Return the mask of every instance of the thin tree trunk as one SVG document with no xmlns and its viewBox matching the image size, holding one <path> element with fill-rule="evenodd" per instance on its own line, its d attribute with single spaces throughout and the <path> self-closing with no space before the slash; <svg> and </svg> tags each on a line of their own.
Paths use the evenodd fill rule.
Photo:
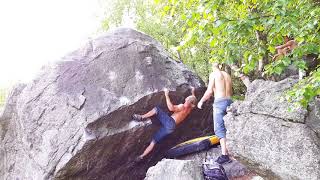
<svg viewBox="0 0 320 180">
<path fill-rule="evenodd" d="M 265 52 L 263 58 L 259 60 L 257 72 L 256 72 L 258 76 L 261 76 L 261 74 L 263 71 L 265 65 L 268 64 L 268 51 L 266 47 L 267 45 L 267 35 L 261 31 L 256 31 L 256 35 L 257 41 L 261 42 L 263 47 L 265 50 Z"/>
</svg>

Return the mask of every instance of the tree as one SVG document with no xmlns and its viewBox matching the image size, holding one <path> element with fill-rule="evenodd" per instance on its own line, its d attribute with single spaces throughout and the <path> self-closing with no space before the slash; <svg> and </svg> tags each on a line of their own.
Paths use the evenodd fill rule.
<svg viewBox="0 0 320 180">
<path fill-rule="evenodd" d="M 192 0 L 188 1 L 178 0 L 171 0 L 160 3 L 164 6 L 163 10 L 165 17 L 174 21 L 185 22 L 181 28 L 185 33 L 182 42 L 182 46 L 192 47 L 198 44 L 206 44 L 210 45 L 210 60 L 216 61 L 231 65 L 234 64 L 241 68 L 240 70 L 247 74 L 254 71 L 257 76 L 262 76 L 262 73 L 270 74 L 281 74 L 290 64 L 294 64 L 300 69 L 306 69 L 304 56 L 310 54 L 320 54 L 320 8 L 319 3 L 309 0 L 242 0 L 238 1 L 226 0 Z M 299 83 L 300 84 L 289 93 L 288 100 L 297 99 L 301 105 L 306 106 L 315 96 L 320 94 L 319 77 L 319 70 L 315 70 L 311 75 Z M 298 47 L 290 54 L 272 62 L 272 57 L 275 52 L 275 46 L 284 43 L 284 36 L 292 36 L 298 43 Z"/>
<path fill-rule="evenodd" d="M 181 60 L 199 74 L 201 77 L 206 78 L 209 72 L 209 61 L 217 61 L 235 67 L 239 67 L 238 71 L 258 77 L 265 75 L 281 74 L 291 63 L 300 69 L 307 69 L 304 58 L 308 54 L 320 55 L 320 4 L 315 1 L 309 0 L 242 0 L 238 1 L 226 0 L 173 0 L 163 1 L 121 0 L 116 3 L 120 8 L 120 12 L 131 11 L 135 13 L 135 17 L 137 29 L 145 32 L 161 42 L 176 59 Z M 319 95 L 319 72 L 314 67 L 313 73 L 299 83 L 299 88 L 295 88 L 289 92 L 288 100 L 299 99 L 299 103 L 304 106 L 317 95 Z M 297 48 L 287 55 L 272 61 L 272 57 L 275 53 L 275 46 L 282 44 L 285 36 L 293 37 L 298 44 Z M 114 17 L 122 13 L 116 12 L 106 18 L 109 24 L 114 24 L 115 19 L 123 19 Z M 119 12 L 119 7 L 114 9 Z"/>
</svg>

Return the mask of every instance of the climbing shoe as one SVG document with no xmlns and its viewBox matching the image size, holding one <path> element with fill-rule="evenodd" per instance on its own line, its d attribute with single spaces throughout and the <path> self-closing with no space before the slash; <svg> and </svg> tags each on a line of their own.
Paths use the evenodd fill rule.
<svg viewBox="0 0 320 180">
<path fill-rule="evenodd" d="M 142 116 L 137 114 L 133 114 L 132 117 L 134 120 L 138 121 L 142 121 L 143 120 Z"/>
<path fill-rule="evenodd" d="M 220 164 L 230 163 L 232 161 L 229 157 L 228 155 L 222 155 L 220 156 L 219 156 L 215 162 L 219 163 Z"/>
</svg>

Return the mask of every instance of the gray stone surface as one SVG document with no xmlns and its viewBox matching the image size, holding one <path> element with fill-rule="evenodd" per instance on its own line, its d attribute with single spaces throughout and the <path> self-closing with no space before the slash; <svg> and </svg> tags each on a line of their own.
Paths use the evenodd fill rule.
<svg viewBox="0 0 320 180">
<path fill-rule="evenodd" d="M 192 160 L 183 160 L 167 159 L 163 159 L 154 166 L 149 168 L 146 175 L 145 180 L 202 180 L 205 178 L 203 178 L 201 166 L 197 163 Z"/>
<path fill-rule="evenodd" d="M 224 168 L 228 177 L 229 178 L 233 178 L 240 177 L 249 176 L 251 172 L 246 166 L 232 157 L 232 162 L 223 165 Z M 206 151 L 202 151 L 202 152 L 189 155 L 182 157 L 182 159 L 187 160 L 193 160 L 197 165 L 201 166 L 204 160 L 209 161 L 207 160 L 213 158 L 215 161 L 221 154 L 221 150 L 219 145 L 218 147 L 214 147 Z"/>
<path fill-rule="evenodd" d="M 155 121 L 151 126 L 149 122 L 141 123 L 133 122 L 130 117 L 133 112 L 144 113 L 157 104 L 164 107 L 165 101 L 161 90 L 165 87 L 175 91 L 170 93 L 174 103 L 183 102 L 185 97 L 190 94 L 189 85 L 196 87 L 198 96 L 205 90 L 203 82 L 183 65 L 171 59 L 158 42 L 145 34 L 129 29 L 118 29 L 104 36 L 91 41 L 85 46 L 64 57 L 59 61 L 44 67 L 41 72 L 33 82 L 28 84 L 16 94 L 9 97 L 9 103 L 1 120 L 0 163 L 0 176 L 4 179 L 129 179 L 127 178 L 142 179 L 147 169 L 163 157 L 163 151 L 179 141 L 199 136 L 211 122 L 211 107 L 200 113 L 196 110 L 172 135 L 159 146 L 149 158 L 149 161 L 132 169 L 130 163 L 145 148 L 158 125 Z"/>
<path fill-rule="evenodd" d="M 244 101 L 234 103 L 232 108 L 236 110 L 236 113 L 228 113 L 225 117 L 226 128 L 228 129 L 227 134 L 229 151 L 236 157 L 243 159 L 256 169 L 260 169 L 267 174 L 271 175 L 272 179 L 278 178 L 283 179 L 320 179 L 320 139 L 316 132 L 313 128 L 319 127 L 320 122 L 316 118 L 320 110 L 317 103 L 313 106 L 313 110 L 309 114 L 304 110 L 298 110 L 290 112 L 286 109 L 291 105 L 276 98 L 288 88 L 292 86 L 296 81 L 292 79 L 287 79 L 279 82 L 272 82 L 260 80 L 254 81 L 249 88 Z"/>
<path fill-rule="evenodd" d="M 221 150 L 219 145 L 218 147 L 214 147 L 208 150 L 203 151 L 184 156 L 177 159 L 163 159 L 153 167 L 149 168 L 146 176 L 145 180 L 186 180 L 203 179 L 202 169 L 202 165 L 203 161 L 208 161 L 208 159 L 217 159 L 221 154 Z M 232 162 L 223 165 L 224 168 L 229 179 L 243 179 L 262 178 L 257 175 L 254 171 L 250 169 L 245 165 L 236 159 L 232 157 Z"/>
<path fill-rule="evenodd" d="M 318 137 L 320 137 L 320 105 L 320 97 L 319 97 L 315 99 L 315 101 L 310 103 L 309 109 L 309 113 L 306 119 L 306 123 L 308 127 L 309 127 L 314 131 L 315 131 Z"/>
<path fill-rule="evenodd" d="M 16 118 L 16 102 L 18 97 L 25 86 L 25 84 L 17 84 L 17 85 L 13 87 L 13 89 L 8 96 L 10 98 L 7 98 L 5 105 L 1 110 L 0 115 L 0 140 L 4 140 L 3 139 L 8 129 L 8 125 L 10 124 L 10 120 Z M 1 167 L 0 169 L 1 171 Z"/>
<path fill-rule="evenodd" d="M 266 115 L 273 116 L 276 118 L 280 118 L 285 120 L 299 122 L 303 123 L 307 115 L 307 111 L 303 109 L 295 109 L 291 112 L 289 111 L 289 107 L 293 107 L 292 104 L 286 102 L 286 101 L 282 100 L 284 96 L 285 91 L 290 89 L 289 88 L 299 80 L 295 79 L 287 78 L 287 79 L 277 82 L 272 81 L 256 80 L 251 83 L 248 89 L 245 97 L 245 101 L 244 101 L 239 105 L 238 110 L 239 113 L 265 114 Z"/>
<path fill-rule="evenodd" d="M 0 177 L 1 177 L 5 178 L 4 174 L 8 173 L 5 171 L 11 171 L 11 168 L 15 162 L 11 159 L 12 155 L 11 156 L 7 156 L 8 152 L 14 152 L 16 148 L 12 147 L 7 147 L 3 145 L 6 145 L 1 143 L 5 140 L 5 138 L 9 137 L 11 138 L 8 143 L 12 143 L 16 141 L 15 140 L 17 134 L 16 132 L 11 130 L 10 127 L 11 121 L 12 121 L 17 118 L 16 102 L 19 95 L 24 88 L 26 86 L 23 84 L 17 84 L 13 89 L 8 96 L 10 98 L 7 98 L 4 109 L 3 110 L 0 115 Z M 16 147 L 20 147 L 20 144 L 16 144 Z"/>
</svg>

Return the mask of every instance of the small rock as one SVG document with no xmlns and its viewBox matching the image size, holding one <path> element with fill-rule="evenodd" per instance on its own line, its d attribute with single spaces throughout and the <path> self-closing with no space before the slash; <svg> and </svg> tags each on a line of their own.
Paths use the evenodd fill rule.
<svg viewBox="0 0 320 180">
<path fill-rule="evenodd" d="M 191 160 L 181 160 L 167 159 L 163 159 L 154 166 L 149 168 L 147 172 L 146 176 L 144 180 L 202 180 L 204 179 L 202 173 L 201 166 L 198 165 L 198 164 Z"/>
</svg>

